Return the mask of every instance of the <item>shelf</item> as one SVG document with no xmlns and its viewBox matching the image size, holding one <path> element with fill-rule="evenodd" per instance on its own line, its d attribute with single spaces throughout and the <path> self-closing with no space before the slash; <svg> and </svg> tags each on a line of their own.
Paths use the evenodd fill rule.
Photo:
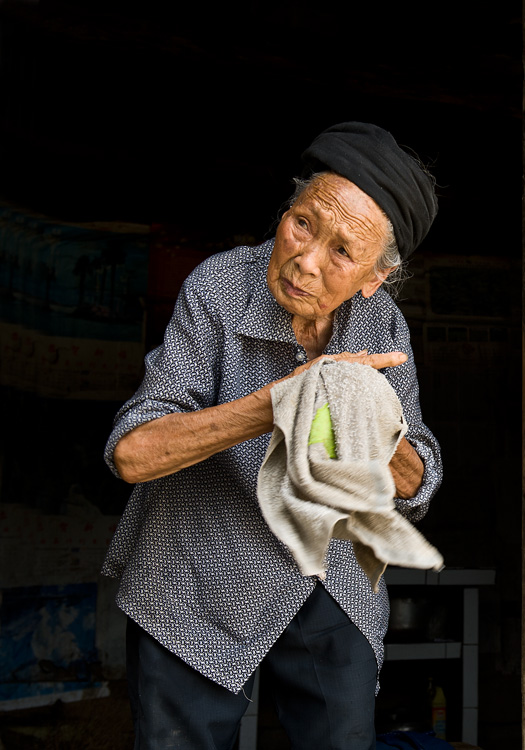
<svg viewBox="0 0 525 750">
<path fill-rule="evenodd" d="M 398 660 L 415 660 L 438 659 L 456 659 L 461 658 L 462 650 L 462 642 L 440 642 L 438 643 L 389 643 L 385 644 L 385 660 L 391 661 Z"/>
<path fill-rule="evenodd" d="M 470 586 L 491 585 L 495 584 L 495 570 L 491 569 L 479 569 L 445 568 L 438 572 L 408 568 L 388 567 L 384 575 L 387 585 L 441 585 Z"/>
<path fill-rule="evenodd" d="M 438 572 L 389 566 L 385 572 L 385 580 L 388 586 L 400 586 L 461 587 L 463 604 L 463 636 L 461 642 L 457 641 L 401 643 L 385 643 L 385 661 L 412 661 L 461 659 L 462 677 L 462 741 L 475 745 L 477 741 L 478 725 L 478 685 L 479 587 L 485 585 L 494 585 L 497 573 L 491 569 L 445 568 Z M 428 596 L 432 599 L 431 590 L 427 590 Z"/>
</svg>

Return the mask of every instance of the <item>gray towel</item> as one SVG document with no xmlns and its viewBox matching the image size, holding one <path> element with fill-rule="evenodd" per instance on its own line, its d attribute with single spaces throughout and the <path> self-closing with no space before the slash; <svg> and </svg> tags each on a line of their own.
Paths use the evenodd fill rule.
<svg viewBox="0 0 525 750">
<path fill-rule="evenodd" d="M 353 541 L 357 560 L 369 578 L 375 592 L 387 564 L 416 568 L 440 570 L 443 566 L 443 557 L 411 523 L 397 512 L 394 501 L 395 486 L 388 464 L 407 428 L 400 403 L 395 392 L 383 375 L 367 365 L 323 359 L 299 375 L 277 384 L 271 390 L 274 419 L 274 429 L 258 478 L 258 500 L 263 515 L 271 530 L 291 551 L 303 575 L 316 575 L 323 579 L 326 574 L 326 555 L 331 537 Z M 328 402 L 335 440 L 337 458 L 331 459 L 322 443 L 309 445 L 310 428 L 316 411 Z"/>
</svg>

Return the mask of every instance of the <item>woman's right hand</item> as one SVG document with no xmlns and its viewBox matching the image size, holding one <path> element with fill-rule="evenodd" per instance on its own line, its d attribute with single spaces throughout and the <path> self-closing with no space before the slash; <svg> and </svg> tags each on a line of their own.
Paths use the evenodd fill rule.
<svg viewBox="0 0 525 750">
<path fill-rule="evenodd" d="M 292 376 L 303 372 L 322 359 L 331 359 L 337 361 L 343 361 L 368 365 L 376 369 L 380 369 L 397 366 L 406 362 L 408 358 L 406 354 L 400 351 L 378 354 L 368 354 L 366 349 L 356 353 L 345 352 L 333 355 L 322 355 L 304 364 L 299 366 L 293 371 Z"/>
</svg>

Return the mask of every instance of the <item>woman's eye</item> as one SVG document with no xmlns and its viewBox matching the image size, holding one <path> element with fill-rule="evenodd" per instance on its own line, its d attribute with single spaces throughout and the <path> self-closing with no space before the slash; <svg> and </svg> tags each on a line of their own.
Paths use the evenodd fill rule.
<svg viewBox="0 0 525 750">
<path fill-rule="evenodd" d="M 349 257 L 348 253 L 344 247 L 339 247 L 336 252 L 340 255 L 344 256 Z"/>
<path fill-rule="evenodd" d="M 306 229 L 308 228 L 308 224 L 306 220 L 304 218 L 298 217 L 297 219 L 297 223 L 301 228 Z"/>
</svg>

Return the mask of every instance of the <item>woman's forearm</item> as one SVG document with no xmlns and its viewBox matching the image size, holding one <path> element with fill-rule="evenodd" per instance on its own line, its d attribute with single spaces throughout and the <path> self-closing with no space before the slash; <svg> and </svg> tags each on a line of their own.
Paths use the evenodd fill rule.
<svg viewBox="0 0 525 750">
<path fill-rule="evenodd" d="M 424 470 L 424 465 L 421 459 L 411 444 L 404 438 L 402 438 L 390 462 L 390 469 L 393 476 L 396 488 L 396 496 L 403 499 L 408 499 L 414 497 L 419 489 L 423 478 Z"/>
<path fill-rule="evenodd" d="M 124 436 L 117 445 L 114 452 L 115 465 L 121 477 L 129 483 L 143 482 L 162 477 L 204 460 L 214 454 L 249 439 L 265 434 L 273 429 L 273 417 L 269 385 L 260 390 L 234 401 L 192 412 L 172 413 L 139 426 Z"/>
</svg>

